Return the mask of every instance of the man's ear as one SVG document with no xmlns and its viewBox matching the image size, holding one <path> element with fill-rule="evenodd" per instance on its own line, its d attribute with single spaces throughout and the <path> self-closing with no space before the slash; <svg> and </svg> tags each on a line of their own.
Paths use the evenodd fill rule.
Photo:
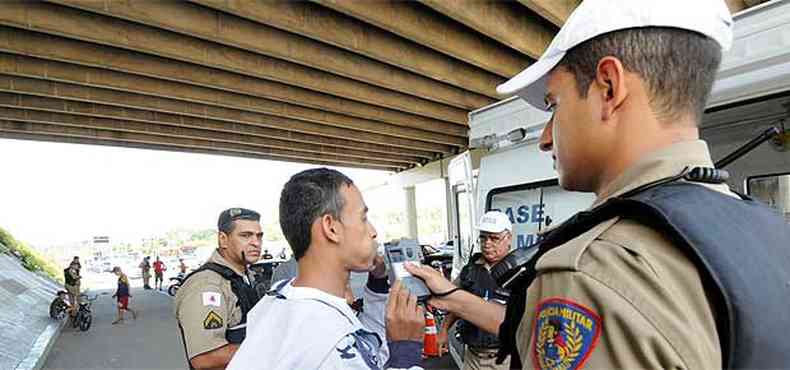
<svg viewBox="0 0 790 370">
<path fill-rule="evenodd" d="M 595 92 L 600 95 L 601 107 L 601 117 L 602 121 L 608 121 L 614 116 L 627 97 L 629 93 L 625 77 L 625 70 L 620 60 L 612 56 L 608 56 L 603 58 L 598 62 L 595 79 L 593 83 L 596 87 Z"/>
<path fill-rule="evenodd" d="M 228 240 L 229 236 L 224 232 L 220 231 L 218 233 L 218 247 L 221 249 L 227 248 Z"/>
<path fill-rule="evenodd" d="M 329 214 L 324 214 L 326 215 L 321 216 L 320 221 L 321 225 L 321 229 L 326 239 L 334 243 L 339 243 L 341 236 L 341 232 L 337 220 Z"/>
</svg>

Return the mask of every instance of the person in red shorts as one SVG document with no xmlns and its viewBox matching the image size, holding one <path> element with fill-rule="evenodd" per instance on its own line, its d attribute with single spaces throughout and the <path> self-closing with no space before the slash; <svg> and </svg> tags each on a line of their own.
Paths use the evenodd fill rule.
<svg viewBox="0 0 790 370">
<path fill-rule="evenodd" d="M 136 319 L 136 312 L 129 307 L 129 297 L 131 297 L 128 277 L 123 273 L 120 267 L 117 266 L 111 271 L 118 276 L 118 281 L 116 293 L 112 297 L 116 298 L 118 303 L 118 315 L 116 319 L 112 324 L 120 323 L 123 319 L 123 310 L 131 312 L 133 319 Z"/>
</svg>

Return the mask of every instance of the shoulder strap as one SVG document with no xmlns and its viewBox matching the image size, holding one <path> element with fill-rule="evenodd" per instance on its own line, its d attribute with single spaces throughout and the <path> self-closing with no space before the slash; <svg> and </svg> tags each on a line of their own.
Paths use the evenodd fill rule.
<svg viewBox="0 0 790 370">
<path fill-rule="evenodd" d="M 206 262 L 197 269 L 193 271 L 184 277 L 182 284 L 186 282 L 189 278 L 198 273 L 203 271 L 208 270 L 212 271 L 218 274 L 227 280 L 231 280 L 235 272 L 229 268 L 218 264 L 214 262 Z"/>
</svg>

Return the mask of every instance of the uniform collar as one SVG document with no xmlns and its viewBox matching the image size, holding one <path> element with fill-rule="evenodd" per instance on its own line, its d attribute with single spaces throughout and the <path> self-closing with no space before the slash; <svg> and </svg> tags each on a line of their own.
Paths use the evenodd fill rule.
<svg viewBox="0 0 790 370">
<path fill-rule="evenodd" d="M 243 271 L 239 271 L 232 265 L 220 254 L 218 249 L 215 249 L 210 257 L 207 262 L 212 262 L 229 268 L 239 275 L 245 277 Z"/>
<path fill-rule="evenodd" d="M 488 263 L 485 259 L 481 251 L 481 253 L 478 259 L 477 259 L 473 262 L 477 265 L 480 265 L 486 268 L 486 269 L 490 269 L 493 265 Z"/>
<path fill-rule="evenodd" d="M 640 186 L 681 173 L 687 167 L 713 167 L 707 143 L 701 139 L 676 143 L 669 146 L 652 152 L 644 156 L 626 170 L 606 187 L 598 196 L 592 207 L 600 205 L 608 199 L 625 193 Z M 716 190 L 729 193 L 727 186 L 722 184 L 716 185 L 706 185 Z"/>
</svg>

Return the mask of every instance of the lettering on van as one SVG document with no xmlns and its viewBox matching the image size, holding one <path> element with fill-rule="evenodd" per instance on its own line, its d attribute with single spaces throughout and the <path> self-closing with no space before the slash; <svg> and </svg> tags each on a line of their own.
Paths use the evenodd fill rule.
<svg viewBox="0 0 790 370">
<path fill-rule="evenodd" d="M 539 203 L 530 205 L 518 205 L 501 209 L 496 208 L 492 209 L 507 214 L 511 222 L 514 226 L 514 240 L 516 248 L 526 248 L 532 246 L 537 240 L 537 233 L 527 233 L 525 229 L 533 229 L 528 225 L 535 225 L 534 228 L 545 222 L 545 203 Z"/>
</svg>

